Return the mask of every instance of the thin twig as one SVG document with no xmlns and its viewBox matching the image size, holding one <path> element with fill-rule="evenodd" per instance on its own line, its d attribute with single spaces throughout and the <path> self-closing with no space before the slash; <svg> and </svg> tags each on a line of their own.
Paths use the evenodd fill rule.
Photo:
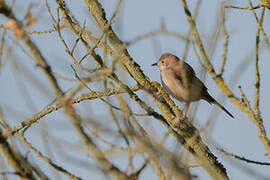
<svg viewBox="0 0 270 180">
<path fill-rule="evenodd" d="M 224 6 L 224 8 L 240 9 L 243 10 L 252 10 L 257 9 L 263 7 L 265 7 L 265 5 L 260 4 L 254 7 L 243 7 L 228 5 Z"/>
<path fill-rule="evenodd" d="M 224 69 L 227 58 L 227 53 L 229 40 L 229 36 L 227 30 L 226 31 L 225 19 L 225 15 L 224 0 L 223 3 L 221 5 L 221 10 L 220 12 L 221 16 L 222 30 L 224 39 L 223 50 L 222 58 L 222 62 L 219 75 L 222 76 L 224 72 Z"/>
<path fill-rule="evenodd" d="M 123 0 L 118 0 L 118 4 L 117 2 L 116 8 L 110 20 L 108 21 L 110 22 L 107 22 L 105 30 L 103 30 L 102 35 L 101 34 L 100 38 L 97 39 L 97 41 L 91 49 L 89 53 L 88 51 L 89 54 L 93 54 L 93 52 L 98 46 L 98 45 L 103 38 L 107 33 L 112 24 L 120 9 L 120 8 L 122 1 Z M 83 59 L 82 59 L 78 62 L 81 63 Z"/>
<path fill-rule="evenodd" d="M 217 148 L 215 149 L 223 153 L 224 155 L 233 157 L 234 158 L 242 161 L 246 161 L 244 162 L 260 165 L 265 165 L 269 166 L 270 164 L 270 163 L 266 162 L 261 162 L 248 159 L 244 158 L 246 157 L 241 157 L 237 155 L 227 152 L 220 148 Z"/>
<path fill-rule="evenodd" d="M 258 18 L 254 10 L 255 9 L 251 9 L 251 11 L 257 23 L 258 27 L 260 30 L 262 34 L 263 38 L 264 41 L 268 50 L 270 51 L 270 44 L 267 36 L 265 32 L 261 23 L 260 23 Z M 253 8 L 252 3 L 250 0 L 248 0 L 250 7 Z"/>
<path fill-rule="evenodd" d="M 249 101 L 243 91 L 241 86 L 238 86 L 238 88 L 240 92 L 240 94 L 242 98 L 242 100 L 245 106 L 248 110 L 249 112 L 253 114 L 252 108 L 251 107 Z"/>
<path fill-rule="evenodd" d="M 30 126 L 34 123 L 35 123 L 43 117 L 61 108 L 63 108 L 63 105 L 59 104 L 57 104 L 55 105 L 47 106 L 40 111 L 34 114 L 30 117 L 23 121 L 13 128 L 11 130 L 12 134 L 13 134 L 28 126 Z M 121 88 L 113 88 L 115 89 L 110 89 L 103 91 L 95 91 L 95 93 L 85 93 L 73 98 L 72 101 L 73 104 L 78 103 L 82 102 L 80 101 L 91 100 L 96 99 L 103 96 L 110 96 L 115 94 L 126 93 L 125 89 Z M 136 85 L 128 88 L 132 91 L 138 91 L 140 88 Z M 3 134 L 4 137 L 7 138 L 10 136 L 8 131 L 5 131 Z"/>
<path fill-rule="evenodd" d="M 185 61 L 188 54 L 188 52 L 190 45 L 190 41 L 191 43 L 190 39 L 192 38 L 192 33 L 190 29 L 190 26 L 187 34 L 187 38 L 188 38 L 185 43 L 184 51 L 183 52 L 182 59 Z M 199 11 L 200 3 L 201 5 L 201 0 L 197 0 L 196 5 L 194 9 L 193 15 L 194 19 L 195 22 Z"/>
<path fill-rule="evenodd" d="M 6 29 L 3 29 L 1 34 L 0 41 L 0 70 L 2 65 L 3 54 L 4 50 L 3 52 L 5 41 Z"/>
<path fill-rule="evenodd" d="M 256 82 L 255 86 L 254 103 L 254 113 L 257 115 L 255 116 L 260 116 L 260 110 L 259 106 L 260 96 L 260 79 L 259 62 L 259 52 L 260 34 L 260 30 L 258 27 L 256 35 L 255 57 L 255 74 Z M 262 24 L 265 10 L 265 8 L 263 8 L 261 12 L 261 17 L 260 15 L 259 23 Z"/>
<path fill-rule="evenodd" d="M 39 31 L 35 30 L 30 31 L 28 30 L 24 31 L 29 34 L 46 34 L 50 33 L 55 32 L 58 30 L 54 28 L 46 30 Z M 67 28 L 64 26 L 60 26 L 60 29 Z"/>
<path fill-rule="evenodd" d="M 49 158 L 44 155 L 37 149 L 31 145 L 21 133 L 16 133 L 17 137 L 20 139 L 23 144 L 24 144 L 30 149 L 39 157 L 48 163 L 58 171 L 60 172 L 69 178 L 74 180 L 78 180 L 82 179 L 78 177 L 69 172 L 60 166 L 56 164 Z"/>
<path fill-rule="evenodd" d="M 83 84 L 83 86 L 87 88 L 94 96 L 97 96 L 97 94 L 95 94 L 95 91 L 91 90 L 86 84 L 79 76 L 76 71 L 71 64 L 71 67 L 73 71 L 75 76 L 78 80 L 79 81 Z M 107 104 L 115 109 L 120 110 L 122 110 L 120 108 L 113 105 L 112 104 L 101 97 L 98 98 Z"/>
<path fill-rule="evenodd" d="M 87 68 L 83 66 L 77 61 L 76 60 L 73 55 L 72 53 L 73 52 L 69 50 L 68 46 L 65 41 L 61 33 L 59 24 L 58 23 L 55 27 L 56 31 L 57 29 L 58 36 L 62 42 L 64 46 L 67 53 L 74 63 L 74 64 L 84 71 L 91 72 L 89 73 L 94 72 L 95 72 L 97 68 L 91 69 Z M 73 46 L 72 51 L 74 48 Z M 75 44 L 76 46 L 76 43 Z"/>
</svg>

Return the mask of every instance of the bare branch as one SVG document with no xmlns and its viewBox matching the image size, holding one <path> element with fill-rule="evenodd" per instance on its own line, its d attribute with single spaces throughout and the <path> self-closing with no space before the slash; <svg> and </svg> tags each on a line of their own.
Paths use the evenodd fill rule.
<svg viewBox="0 0 270 180">
<path fill-rule="evenodd" d="M 216 148 L 216 149 L 224 154 L 224 155 L 233 157 L 234 158 L 242 161 L 246 161 L 244 162 L 260 165 L 265 165 L 269 166 L 270 164 L 270 163 L 265 162 L 261 162 L 247 159 L 245 157 L 241 157 L 237 155 L 227 152 L 220 148 Z"/>
</svg>

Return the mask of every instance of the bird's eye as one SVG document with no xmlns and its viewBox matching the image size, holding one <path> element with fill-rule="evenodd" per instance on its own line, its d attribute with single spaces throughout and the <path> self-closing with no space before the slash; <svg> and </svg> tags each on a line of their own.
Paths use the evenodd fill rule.
<svg viewBox="0 0 270 180">
<path fill-rule="evenodd" d="M 161 61 L 162 65 L 164 62 L 165 61 Z"/>
</svg>

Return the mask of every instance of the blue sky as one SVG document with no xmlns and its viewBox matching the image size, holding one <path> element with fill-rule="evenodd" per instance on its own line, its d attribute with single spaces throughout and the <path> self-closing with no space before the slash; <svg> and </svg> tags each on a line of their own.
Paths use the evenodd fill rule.
<svg viewBox="0 0 270 180">
<path fill-rule="evenodd" d="M 234 121 L 221 111 L 215 121 L 211 134 L 211 140 L 204 139 L 207 144 L 213 152 L 224 165 L 231 179 L 245 179 L 249 180 L 258 179 L 240 168 L 243 166 L 247 167 L 266 177 L 270 177 L 270 167 L 248 164 L 239 161 L 233 164 L 230 157 L 225 157 L 214 148 L 221 147 L 228 151 L 247 158 L 260 161 L 270 161 L 265 155 L 265 151 L 262 144 L 259 140 L 257 129 L 250 119 L 234 105 L 223 95 L 211 77 L 207 75 L 205 81 L 210 93 L 216 98 L 225 99 L 222 103 L 235 117 Z M 35 65 L 32 60 L 17 48 L 11 57 L 3 61 L 7 62 L 0 69 L 1 94 L 0 103 L 7 121 L 12 127 L 41 109 L 54 99 L 52 91 L 41 71 Z M 160 0 L 127 0 L 122 3 L 120 14 L 113 26 L 122 41 L 128 41 L 142 34 L 158 29 L 163 21 L 168 31 L 174 31 L 181 34 L 187 33 L 189 27 L 182 6 L 181 1 L 177 0 L 164 1 Z M 250 11 L 243 10 L 227 9 L 226 26 L 229 33 L 229 41 L 227 61 L 225 69 L 224 78 L 227 83 L 235 76 L 236 71 L 241 74 L 232 88 L 235 95 L 240 96 L 237 86 L 241 85 L 248 98 L 252 104 L 255 85 L 254 60 L 255 37 L 257 28 L 255 20 Z M 184 47 L 184 41 L 165 35 L 159 35 L 136 42 L 129 46 L 128 50 L 132 58 L 139 64 L 146 75 L 152 80 L 160 82 L 159 70 L 151 66 L 163 52 L 170 52 L 182 58 Z M 28 138 L 34 145 L 45 151 L 40 134 L 41 127 L 47 127 L 49 132 L 58 138 L 62 138 L 79 145 L 80 141 L 62 111 L 51 114 L 42 119 L 42 122 L 35 124 L 29 131 Z M 45 57 L 52 66 L 53 70 L 68 77 L 74 77 L 70 66 L 72 62 L 65 53 L 63 46 L 57 37 L 56 33 L 40 35 L 31 35 Z M 203 41 L 206 46 L 219 14 L 220 1 L 201 1 L 198 18 L 196 20 L 196 24 Z M 261 74 L 261 98 L 260 105 L 265 127 L 268 133 L 270 124 L 268 120 L 270 113 L 267 109 L 270 105 L 269 99 L 270 85 L 268 80 L 269 74 L 269 52 L 261 42 L 260 49 L 259 63 Z M 104 119 L 104 123 L 109 123 L 106 105 L 98 100 L 84 102 L 76 106 L 86 119 L 90 114 L 93 119 Z M 89 14 L 82 0 L 67 1 L 68 6 L 81 24 L 85 20 L 88 29 L 92 31 L 94 35 L 100 35 L 100 31 Z M 201 100 L 194 123 L 198 129 L 208 120 L 210 113 L 218 109 Z M 38 21 L 31 30 L 43 30 L 52 28 L 43 0 L 40 6 L 33 12 L 40 15 Z M 73 172 L 80 172 L 81 177 L 87 178 L 91 173 L 91 177 L 102 178 L 103 176 L 93 170 L 89 172 L 87 168 L 79 168 L 75 165 L 65 164 L 62 158 L 56 158 L 57 163 L 61 164 Z M 211 60 L 215 68 L 220 69 L 224 38 L 220 36 Z M 23 1 L 17 0 L 14 9 L 16 16 L 22 20 L 29 4 L 36 1 L 27 0 Z M 192 47 L 190 47 L 186 61 L 192 66 L 199 76 L 201 67 Z M 109 19 L 114 11 L 117 0 L 102 0 L 101 2 Z M 156 120 L 150 119 L 151 126 L 155 127 L 154 131 L 158 140 L 166 130 Z M 270 30 L 270 11 L 266 10 L 263 24 L 267 35 Z M 198 175 L 200 180 L 209 179 L 208 175 L 200 168 L 193 168 L 192 173 Z M 73 155 L 87 163 L 95 163 L 87 157 L 87 153 L 80 150 L 80 155 Z M 65 91 L 77 84 L 59 80 L 61 88 Z M 248 1 L 225 1 L 228 5 L 248 6 Z M 69 31 L 63 30 L 67 42 L 74 42 L 76 39 Z M 142 174 L 142 179 L 155 177 L 148 167 Z M 123 74 L 123 79 L 129 84 L 134 84 L 133 80 L 120 71 L 118 66 L 119 74 Z M 169 138 L 167 146 L 173 148 L 181 148 L 175 145 L 173 138 Z M 125 167 L 126 159 L 113 159 L 121 167 Z M 95 90 L 100 89 L 103 85 L 96 83 L 88 85 Z M 14 38 L 10 32 L 7 39 L 10 46 Z M 133 102 L 129 102 L 130 106 L 135 110 L 141 111 Z M 194 9 L 196 1 L 189 1 L 190 10 Z M 149 103 L 154 104 L 142 93 L 137 93 Z M 49 0 L 49 3 L 54 10 L 56 2 Z M 76 54 L 82 54 L 86 50 L 78 49 Z M 5 19 L 0 15 L 0 23 L 4 23 Z M 42 162 L 33 155 L 33 161 Z M 260 1 L 252 1 L 255 6 Z M 137 167 L 142 160 L 137 159 Z M 249 62 L 246 66 L 242 65 L 243 62 Z M 24 71 L 29 71 L 31 75 L 27 75 Z M 259 16 L 260 10 L 256 10 Z M 181 107 L 181 103 L 175 102 Z M 142 124 L 147 123 L 140 120 Z M 89 62 L 89 66 L 94 65 Z"/>
</svg>

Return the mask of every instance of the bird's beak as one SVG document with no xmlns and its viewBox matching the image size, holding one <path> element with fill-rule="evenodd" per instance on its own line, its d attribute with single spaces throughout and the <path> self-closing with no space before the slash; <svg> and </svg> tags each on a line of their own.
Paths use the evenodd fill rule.
<svg viewBox="0 0 270 180">
<path fill-rule="evenodd" d="M 152 64 L 152 66 L 157 66 L 157 63 L 153 63 L 155 64 Z"/>
</svg>

